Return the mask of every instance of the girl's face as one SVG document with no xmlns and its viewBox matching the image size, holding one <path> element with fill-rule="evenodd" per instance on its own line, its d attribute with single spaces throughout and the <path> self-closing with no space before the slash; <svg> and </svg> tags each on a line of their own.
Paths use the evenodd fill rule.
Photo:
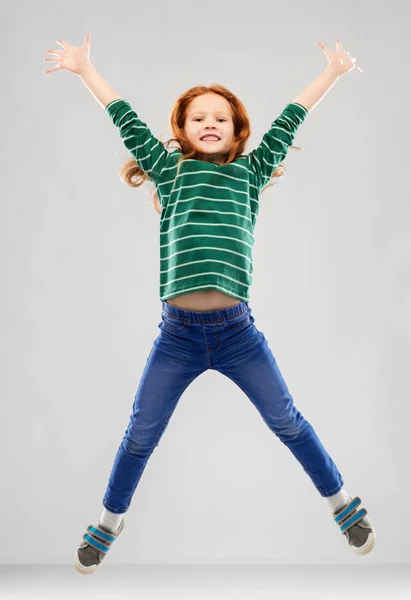
<svg viewBox="0 0 411 600">
<path fill-rule="evenodd" d="M 234 124 L 232 118 L 232 113 L 230 104 L 222 95 L 211 92 L 209 92 L 193 99 L 188 106 L 184 129 L 186 135 L 190 141 L 194 146 L 198 147 L 209 156 L 209 161 L 221 164 L 229 151 L 234 134 Z M 212 141 L 202 140 L 203 137 L 208 135 L 217 136 L 219 140 Z"/>
</svg>

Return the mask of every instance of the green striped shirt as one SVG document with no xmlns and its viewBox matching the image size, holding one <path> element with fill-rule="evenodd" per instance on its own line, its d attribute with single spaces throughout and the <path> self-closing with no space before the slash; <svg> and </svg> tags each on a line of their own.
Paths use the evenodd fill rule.
<svg viewBox="0 0 411 600">
<path fill-rule="evenodd" d="M 177 175 L 177 160 L 182 154 L 179 149 L 167 150 L 162 142 L 155 137 L 145 123 L 140 120 L 126 99 L 117 99 L 108 104 L 105 109 L 117 128 L 126 147 L 142 169 L 155 185 L 162 208 L 159 231 L 160 251 L 160 268 L 159 289 L 161 301 L 186 293 L 208 289 L 218 290 L 242 301 L 248 301 L 253 272 L 252 251 L 255 239 L 253 233 L 259 209 L 259 196 L 262 189 L 270 180 L 273 171 L 286 155 L 298 128 L 308 114 L 307 109 L 298 103 L 289 103 L 278 118 L 274 120 L 258 147 L 246 155 L 242 155 L 226 166 L 221 166 L 215 163 L 190 159 L 183 160 Z"/>
</svg>

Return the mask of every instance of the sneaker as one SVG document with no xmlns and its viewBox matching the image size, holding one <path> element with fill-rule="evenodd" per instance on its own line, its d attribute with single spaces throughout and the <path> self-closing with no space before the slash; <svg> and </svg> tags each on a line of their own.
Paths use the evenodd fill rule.
<svg viewBox="0 0 411 600">
<path fill-rule="evenodd" d="M 363 508 L 358 511 L 357 507 L 361 504 L 361 500 L 358 496 L 353 499 L 351 495 L 348 503 L 333 513 L 335 522 L 340 526 L 340 530 L 346 538 L 353 551 L 358 555 L 366 555 L 372 550 L 375 544 L 376 536 L 376 532 L 370 520 L 364 515 L 368 515 L 367 510 Z"/>
<path fill-rule="evenodd" d="M 77 571 L 82 574 L 89 574 L 94 572 L 100 565 L 107 553 L 111 545 L 124 529 L 125 522 L 124 516 L 115 534 L 103 525 L 99 523 L 97 527 L 89 525 L 81 543 L 76 551 L 74 565 Z"/>
</svg>

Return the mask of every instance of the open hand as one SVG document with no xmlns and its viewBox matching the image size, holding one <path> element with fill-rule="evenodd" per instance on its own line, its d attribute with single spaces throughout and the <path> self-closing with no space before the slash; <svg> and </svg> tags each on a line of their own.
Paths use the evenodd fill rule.
<svg viewBox="0 0 411 600">
<path fill-rule="evenodd" d="M 317 45 L 322 48 L 328 60 L 330 65 L 335 69 L 339 76 L 341 76 L 349 72 L 354 69 L 362 73 L 364 72 L 359 67 L 354 64 L 357 59 L 349 57 L 349 52 L 345 51 L 340 41 L 338 39 L 336 42 L 336 50 L 329 50 L 322 42 L 317 42 Z"/>
<path fill-rule="evenodd" d="M 46 74 L 57 70 L 64 69 L 77 74 L 80 74 L 82 70 L 89 62 L 90 46 L 90 39 L 91 33 L 87 33 L 84 42 L 83 46 L 78 47 L 72 46 L 63 40 L 57 40 L 57 42 L 64 50 L 55 49 L 45 51 L 48 53 L 58 55 L 54 57 L 48 56 L 44 57 L 44 61 L 48 61 L 57 62 L 57 65 L 45 71 Z"/>
</svg>

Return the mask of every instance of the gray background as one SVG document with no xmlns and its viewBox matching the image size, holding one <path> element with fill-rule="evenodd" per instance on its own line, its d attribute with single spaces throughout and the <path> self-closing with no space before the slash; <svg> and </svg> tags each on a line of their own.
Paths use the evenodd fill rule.
<svg viewBox="0 0 411 600">
<path fill-rule="evenodd" d="M 304 152 L 289 151 L 284 178 L 262 195 L 254 251 L 254 275 L 250 302 L 257 327 L 264 332 L 296 404 L 315 429 L 343 475 L 347 492 L 361 497 L 377 530 L 377 547 L 364 559 L 371 563 L 410 562 L 410 538 L 406 535 L 409 507 L 410 307 L 409 92 L 408 8 L 400 3 L 239 1 L 86 3 L 73 1 L 68 4 L 43 2 L 8 5 L 2 16 L 2 49 L 1 248 L 1 415 L 0 423 L 2 540 L 1 563 L 70 563 L 88 523 L 97 524 L 111 467 L 128 422 L 134 396 L 160 321 L 158 217 L 149 200 L 149 186 L 133 189 L 122 184 L 116 171 L 129 156 L 112 122 L 78 77 L 64 70 L 45 75 L 44 52 L 61 38 L 78 47 L 91 30 L 91 62 L 163 142 L 171 136 L 168 121 L 173 101 L 188 87 L 213 81 L 229 88 L 242 99 L 251 117 L 252 133 L 247 152 L 256 147 L 276 116 L 325 68 L 327 61 L 316 40 L 333 49 L 338 38 L 365 73 L 352 72 L 340 79 L 302 124 L 294 141 Z M 156 451 L 151 456 L 126 516 L 127 526 L 112 562 L 198 562 L 349 563 L 364 560 L 353 555 L 332 518 L 330 509 L 290 451 L 273 435 L 243 392 L 226 378 L 208 370 L 184 394 Z"/>
</svg>

